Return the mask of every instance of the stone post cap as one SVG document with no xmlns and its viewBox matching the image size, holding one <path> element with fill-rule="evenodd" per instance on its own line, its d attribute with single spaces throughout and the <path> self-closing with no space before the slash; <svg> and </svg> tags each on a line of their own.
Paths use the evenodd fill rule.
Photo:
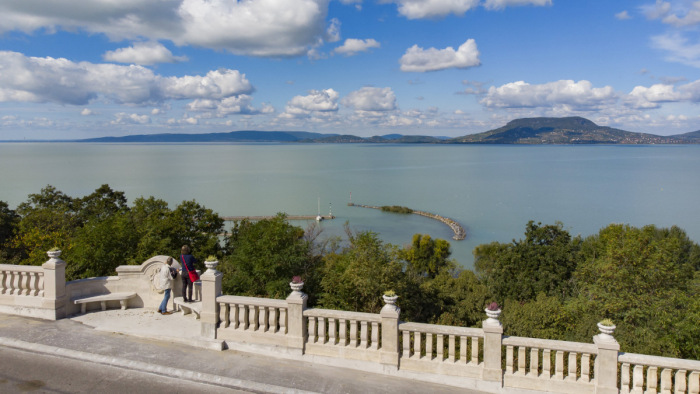
<svg viewBox="0 0 700 394">
<path fill-rule="evenodd" d="M 502 334 L 503 332 L 503 327 L 499 320 L 492 319 L 487 319 L 482 322 L 482 328 L 485 332 Z"/>
<path fill-rule="evenodd" d="M 398 318 L 400 314 L 400 309 L 398 306 L 390 304 L 385 304 L 381 310 L 379 315 L 383 318 L 394 318 L 398 319 Z"/>
<path fill-rule="evenodd" d="M 302 292 L 293 291 L 286 299 L 287 302 L 291 304 L 304 304 L 306 303 L 308 299 L 308 295 Z"/>
<path fill-rule="evenodd" d="M 47 252 L 47 254 L 50 259 L 43 264 L 42 265 L 43 268 L 48 269 L 54 269 L 59 266 L 64 265 L 67 263 L 59 258 L 61 254 L 61 250 L 51 250 Z"/>
<path fill-rule="evenodd" d="M 620 347 L 619 343 L 612 336 L 604 334 L 598 334 L 593 337 L 593 341 L 595 345 L 597 345 L 599 349 L 614 350 L 619 351 Z"/>
</svg>

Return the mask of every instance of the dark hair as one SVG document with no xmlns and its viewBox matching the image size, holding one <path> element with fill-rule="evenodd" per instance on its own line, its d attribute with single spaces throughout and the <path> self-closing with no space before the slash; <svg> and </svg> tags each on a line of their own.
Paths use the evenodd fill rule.
<svg viewBox="0 0 700 394">
<path fill-rule="evenodd" d="M 173 258 L 172 257 L 168 257 L 166 261 L 167 266 L 168 265 L 171 265 L 173 261 Z"/>
<path fill-rule="evenodd" d="M 183 245 L 181 249 L 181 253 L 184 254 L 190 254 L 191 251 L 189 246 L 187 245 Z"/>
</svg>

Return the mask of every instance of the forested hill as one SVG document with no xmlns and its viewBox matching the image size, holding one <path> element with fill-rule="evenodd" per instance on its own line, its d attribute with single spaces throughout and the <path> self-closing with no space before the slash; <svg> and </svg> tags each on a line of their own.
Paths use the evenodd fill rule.
<svg viewBox="0 0 700 394">
<path fill-rule="evenodd" d="M 481 144 L 677 144 L 700 143 L 700 131 L 670 136 L 663 136 L 626 131 L 605 126 L 600 126 L 589 120 L 581 117 L 547 118 L 548 117 L 516 119 L 497 129 L 455 138 L 394 134 L 366 138 L 353 135 L 326 134 L 298 131 L 237 131 L 221 133 L 193 134 L 167 134 L 135 135 L 119 137 L 108 137 L 79 140 L 78 142 L 155 143 L 170 142 L 174 143 L 257 142 L 348 143 L 414 143 Z"/>
<path fill-rule="evenodd" d="M 605 126 L 600 126 L 589 120 L 581 117 L 550 118 L 543 117 L 539 118 L 526 118 L 514 120 L 500 128 L 481 133 L 468 135 L 447 141 L 453 143 L 512 144 L 659 144 L 692 143 L 700 142 L 700 138 L 680 138 L 680 136 L 663 136 L 625 131 Z"/>
</svg>

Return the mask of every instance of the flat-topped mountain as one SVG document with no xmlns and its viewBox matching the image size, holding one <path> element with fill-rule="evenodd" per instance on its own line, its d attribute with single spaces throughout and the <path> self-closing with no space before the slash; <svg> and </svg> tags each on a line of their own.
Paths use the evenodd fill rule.
<svg viewBox="0 0 700 394">
<path fill-rule="evenodd" d="M 655 144 L 682 143 L 687 142 L 673 136 L 661 136 L 650 134 L 631 132 L 604 126 L 600 126 L 589 120 L 581 117 L 573 117 L 555 118 L 542 117 L 538 118 L 524 118 L 514 120 L 502 127 L 481 133 L 468 135 L 447 141 L 453 143 L 510 144 Z"/>
</svg>

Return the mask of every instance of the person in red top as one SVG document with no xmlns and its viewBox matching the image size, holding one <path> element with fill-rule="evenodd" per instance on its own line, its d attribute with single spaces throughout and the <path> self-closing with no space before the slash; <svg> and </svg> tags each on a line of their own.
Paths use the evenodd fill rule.
<svg viewBox="0 0 700 394">
<path fill-rule="evenodd" d="M 196 268 L 195 266 L 197 262 L 196 258 L 190 254 L 191 251 L 188 245 L 184 245 L 181 249 L 180 261 L 182 264 L 181 274 L 182 282 L 182 297 L 185 302 L 193 302 L 192 297 L 193 288 L 193 284 L 190 278 L 189 272 L 191 271 L 196 272 Z"/>
</svg>

